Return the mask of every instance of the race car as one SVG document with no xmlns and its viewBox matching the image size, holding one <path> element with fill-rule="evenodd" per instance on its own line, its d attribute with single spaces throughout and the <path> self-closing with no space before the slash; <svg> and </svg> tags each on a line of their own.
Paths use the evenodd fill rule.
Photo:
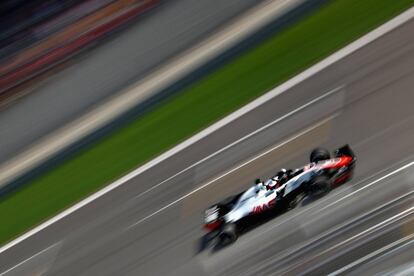
<svg viewBox="0 0 414 276">
<path fill-rule="evenodd" d="M 240 231 L 248 225 L 254 219 L 265 213 L 274 212 L 283 212 L 293 208 L 304 198 L 308 196 L 312 197 L 318 195 L 322 195 L 329 192 L 332 189 L 350 180 L 353 174 L 356 159 L 354 154 L 349 145 L 345 145 L 334 151 L 332 159 L 329 151 L 323 148 L 317 148 L 312 151 L 310 155 L 310 163 L 301 168 L 294 170 L 290 170 L 282 169 L 273 177 L 265 181 L 258 179 L 254 185 L 245 191 L 224 200 L 212 206 L 205 211 L 205 222 L 204 227 L 209 232 L 208 234 L 218 238 L 219 244 L 228 244 L 234 242 L 238 237 Z"/>
</svg>

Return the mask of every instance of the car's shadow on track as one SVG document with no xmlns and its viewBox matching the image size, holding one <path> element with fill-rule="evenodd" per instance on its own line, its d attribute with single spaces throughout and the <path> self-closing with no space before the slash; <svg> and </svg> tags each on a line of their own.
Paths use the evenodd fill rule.
<svg viewBox="0 0 414 276">
<path fill-rule="evenodd" d="M 264 213 L 260 216 L 255 219 L 249 220 L 249 223 L 242 226 L 239 230 L 238 234 L 238 238 L 260 226 L 294 209 L 304 207 L 314 202 L 327 195 L 326 193 L 317 195 L 303 197 L 300 201 L 298 201 L 294 208 L 288 210 L 280 211 L 271 210 Z M 232 245 L 235 242 L 226 243 L 220 241 L 219 235 L 218 231 L 207 233 L 201 237 L 198 243 L 196 254 L 199 254 L 209 249 L 211 253 L 215 253 Z"/>
<path fill-rule="evenodd" d="M 200 240 L 200 244 L 198 254 L 205 250 L 210 250 L 211 253 L 215 253 L 232 245 L 235 242 L 230 242 L 222 241 L 219 236 L 217 231 L 217 233 L 208 233 L 203 236 Z M 248 224 L 244 224 L 243 226 L 239 228 L 238 233 L 238 238 L 242 237 L 245 234 L 266 223 L 287 212 L 288 211 L 280 211 L 276 212 L 273 209 L 273 212 L 271 211 L 266 212 L 254 219 L 250 220 Z"/>
</svg>

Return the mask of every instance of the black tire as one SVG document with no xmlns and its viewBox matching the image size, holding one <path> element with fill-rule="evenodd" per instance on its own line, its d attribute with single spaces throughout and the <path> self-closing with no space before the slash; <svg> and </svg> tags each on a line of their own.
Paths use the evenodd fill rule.
<svg viewBox="0 0 414 276">
<path fill-rule="evenodd" d="M 323 148 L 317 148 L 313 150 L 310 155 L 310 161 L 311 163 L 316 162 L 314 163 L 321 161 L 330 159 L 330 154 L 328 150 Z"/>
<path fill-rule="evenodd" d="M 236 241 L 238 237 L 237 228 L 235 224 L 231 223 L 225 225 L 224 226 L 221 233 L 220 234 L 220 241 L 221 245 L 225 245 L 224 246 L 232 243 Z"/>
<path fill-rule="evenodd" d="M 296 208 L 297 205 L 302 201 L 305 196 L 305 195 L 306 194 L 302 193 L 298 195 L 288 203 L 287 210 L 291 210 L 295 208 Z"/>
<path fill-rule="evenodd" d="M 317 177 L 311 182 L 309 189 L 309 193 L 312 195 L 322 195 L 328 193 L 331 189 L 331 182 L 329 177 L 324 175 L 321 175 Z"/>
</svg>

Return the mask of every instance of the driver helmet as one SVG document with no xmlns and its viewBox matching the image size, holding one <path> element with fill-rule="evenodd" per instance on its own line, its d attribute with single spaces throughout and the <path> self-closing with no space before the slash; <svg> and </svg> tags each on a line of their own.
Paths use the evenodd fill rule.
<svg viewBox="0 0 414 276">
<path fill-rule="evenodd" d="M 269 190 L 279 187 L 279 185 L 277 179 L 273 178 L 268 179 L 265 183 L 266 189 Z"/>
<path fill-rule="evenodd" d="M 287 170 L 283 168 L 273 177 L 266 181 L 265 185 L 268 191 L 269 190 L 277 188 L 278 188 L 282 185 L 287 182 L 288 178 L 288 172 Z"/>
<path fill-rule="evenodd" d="M 283 168 L 274 176 L 274 178 L 272 179 L 276 180 L 279 186 L 284 184 L 285 183 L 289 180 L 289 174 L 287 170 Z"/>
</svg>

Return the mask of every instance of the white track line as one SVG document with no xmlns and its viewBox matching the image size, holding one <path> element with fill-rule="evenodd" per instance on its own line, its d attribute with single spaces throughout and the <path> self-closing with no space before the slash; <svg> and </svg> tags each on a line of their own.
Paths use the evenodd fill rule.
<svg viewBox="0 0 414 276">
<path fill-rule="evenodd" d="M 357 40 L 318 63 L 260 97 L 226 117 L 209 127 L 195 135 L 168 151 L 140 167 L 116 181 L 64 211 L 14 240 L 0 248 L 1 253 L 12 247 L 35 234 L 72 213 L 137 176 L 186 148 L 205 137 L 247 113 L 291 88 L 352 53 L 377 39 L 407 22 L 414 17 L 414 7 L 413 7 Z"/>
<path fill-rule="evenodd" d="M 371 227 L 353 236 L 334 245 L 317 254 L 312 256 L 310 259 L 315 259 L 320 256 L 338 248 L 351 242 L 356 240 L 365 235 L 370 234 L 370 232 L 376 231 L 385 227 L 389 225 L 393 222 L 401 219 L 411 215 L 414 213 L 414 207 L 411 207 L 407 209 Z"/>
<path fill-rule="evenodd" d="M 316 103 L 342 90 L 345 87 L 342 85 L 316 98 L 278 118 L 265 125 L 254 131 L 246 135 L 226 146 L 200 160 L 188 167 L 182 170 L 171 176 L 147 190 L 137 195 L 134 199 L 141 197 L 162 185 L 181 174 L 195 167 L 209 159 L 244 141 L 253 136 L 284 120 L 299 112 Z"/>
<path fill-rule="evenodd" d="M 334 202 L 327 205 L 320 209 L 320 211 L 327 209 L 332 206 L 337 204 L 340 201 L 342 201 L 347 198 L 352 196 L 358 192 L 359 192 L 371 186 L 376 184 L 389 177 L 404 170 L 413 165 L 414 165 L 414 161 L 403 166 L 384 176 L 377 179 L 355 191 L 347 194 L 338 200 Z"/>
<path fill-rule="evenodd" d="M 325 209 L 329 206 L 335 205 L 347 198 L 371 186 L 376 184 L 381 181 L 386 179 L 404 170 L 405 170 L 414 165 L 414 161 L 413 161 L 401 167 L 396 169 L 385 175 L 377 179 L 350 193 L 345 196 L 338 199 L 328 205 L 325 206 L 326 202 L 330 198 L 323 199 L 313 206 L 309 208 L 305 208 L 302 210 L 291 216 L 279 221 L 268 228 L 259 233 L 258 235 L 261 235 L 267 232 L 271 231 L 275 228 L 285 223 L 290 220 L 294 219 L 307 212 L 313 209 L 317 209 L 321 211 Z M 253 235 L 248 239 L 244 240 L 246 243 L 258 237 Z M 362 184 L 360 182 L 355 185 Z M 325 207 L 319 207 L 323 205 Z"/>
<path fill-rule="evenodd" d="M 388 226 L 396 221 L 401 220 L 407 217 L 412 215 L 414 212 L 414 207 L 411 207 L 377 224 L 372 226 L 367 229 L 332 246 L 326 249 L 319 253 L 313 255 L 303 260 L 299 263 L 293 265 L 283 270 L 281 274 L 287 274 L 293 270 L 303 265 L 324 255 L 334 250 L 352 242 L 356 241 L 362 237 L 369 235 L 378 231 Z M 332 259 L 327 259 L 318 264 L 318 266 L 323 265 L 330 261 Z M 306 274 L 316 267 L 314 265 L 303 273 Z"/>
<path fill-rule="evenodd" d="M 209 181 L 201 186 L 182 196 L 177 199 L 154 212 L 141 219 L 127 227 L 127 229 L 131 228 L 143 222 L 156 215 L 179 202 L 188 197 L 203 189 L 224 177 L 251 163 L 252 162 L 277 149 L 300 137 L 324 124 L 332 119 L 336 116 L 332 116 L 306 129 L 284 141 L 256 156 L 233 168 L 229 170 L 223 174 Z"/>
<path fill-rule="evenodd" d="M 114 119 L 150 97 L 156 93 L 172 85 L 176 81 L 213 58 L 224 52 L 250 35 L 255 33 L 276 18 L 286 12 L 291 8 L 306 0 L 269 0 L 258 4 L 239 18 L 231 22 L 222 29 L 218 30 L 206 39 L 182 53 L 169 62 L 153 72 L 125 91 L 119 93 L 112 98 L 61 128 L 47 135 L 28 149 L 0 165 L 0 186 L 6 185 L 14 179 L 42 162 L 63 149 L 85 137 L 89 134 L 106 125 Z"/>
<path fill-rule="evenodd" d="M 346 271 L 351 269 L 379 255 L 381 255 L 385 252 L 390 250 L 391 248 L 393 252 L 394 252 L 406 246 L 410 245 L 414 242 L 413 237 L 414 239 L 414 234 L 412 234 L 407 236 L 377 250 L 367 255 L 362 258 L 355 261 L 329 274 L 329 276 L 335 276 L 345 272 Z M 396 247 L 397 245 L 397 248 L 393 248 Z"/>
<path fill-rule="evenodd" d="M 322 241 L 323 242 L 325 238 L 330 236 L 334 234 L 336 235 L 340 235 L 346 230 L 350 224 L 356 223 L 360 224 L 372 218 L 372 215 L 385 207 L 390 208 L 389 206 L 414 193 L 414 191 L 412 191 L 387 202 L 356 217 L 346 221 L 326 231 L 307 241 L 303 244 L 300 244 L 288 250 L 285 250 L 281 252 L 276 260 L 279 261 L 285 259 L 286 257 L 291 258 L 292 255 L 294 255 L 303 250 L 307 251 L 309 248 L 313 248 Z M 266 259 L 264 263 L 252 268 L 252 272 L 249 274 L 253 274 L 254 271 L 258 271 L 269 264 L 269 261 L 275 260 L 274 256 Z"/>
<path fill-rule="evenodd" d="M 16 265 L 1 273 L 0 276 L 2 276 L 9 272 L 10 272 L 20 266 L 29 261 L 37 256 L 38 256 L 52 248 L 59 244 L 60 243 L 55 243 L 32 256 L 19 263 Z"/>
</svg>

